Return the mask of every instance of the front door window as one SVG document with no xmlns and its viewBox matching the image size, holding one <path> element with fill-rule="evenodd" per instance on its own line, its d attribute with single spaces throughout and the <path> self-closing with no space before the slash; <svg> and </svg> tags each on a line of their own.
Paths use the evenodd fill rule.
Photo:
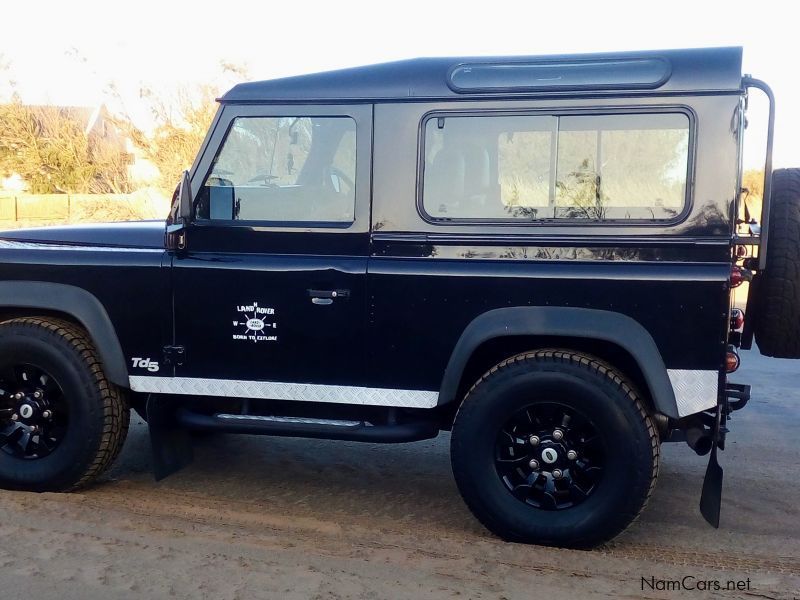
<svg viewBox="0 0 800 600">
<path fill-rule="evenodd" d="M 211 170 L 199 192 L 197 214 L 199 219 L 277 222 L 351 224 L 355 217 L 356 147 L 356 123 L 349 117 L 320 117 L 286 116 L 282 117 L 242 117 L 234 119 L 221 148 L 214 160 Z"/>
</svg>

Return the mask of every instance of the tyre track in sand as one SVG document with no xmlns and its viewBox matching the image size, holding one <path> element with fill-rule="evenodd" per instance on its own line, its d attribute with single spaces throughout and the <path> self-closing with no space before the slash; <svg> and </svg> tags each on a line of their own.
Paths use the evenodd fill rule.
<svg viewBox="0 0 800 600">
<path fill-rule="evenodd" d="M 735 415 L 729 444 L 722 458 L 726 473 L 722 529 L 707 528 L 696 510 L 706 460 L 677 445 L 663 445 L 663 469 L 652 500 L 637 522 L 613 542 L 589 552 L 507 544 L 483 530 L 464 507 L 451 476 L 446 433 L 436 440 L 390 447 L 319 441 L 223 436 L 198 444 L 193 466 L 157 485 L 151 480 L 147 428 L 135 422 L 119 460 L 99 484 L 75 494 L 32 494 L 0 491 L 0 599 L 5 600 L 108 600 L 183 598 L 221 600 L 336 598 L 460 598 L 646 598 L 673 599 L 678 597 L 794 600 L 800 596 L 800 525 L 794 500 L 800 493 L 797 428 L 800 424 L 795 361 L 770 361 L 746 352 L 737 379 L 754 384 L 752 407 Z M 709 592 L 644 589 L 641 579 L 679 580 L 687 575 L 699 579 L 752 581 L 750 590 Z"/>
<path fill-rule="evenodd" d="M 198 493 L 185 494 L 158 488 L 149 483 L 129 481 L 102 485 L 78 494 L 33 494 L 0 492 L 0 534 L 5 539 L 52 537 L 54 547 L 67 548 L 67 540 L 108 550 L 126 548 L 126 554 L 156 556 L 159 569 L 169 572 L 179 569 L 204 572 L 176 584 L 178 590 L 202 581 L 208 593 L 228 593 L 205 578 L 207 574 L 229 570 L 238 571 L 241 582 L 237 593 L 243 593 L 249 580 L 276 569 L 297 569 L 300 557 L 321 572 L 335 564 L 334 570 L 355 579 L 377 567 L 402 572 L 408 570 L 436 580 L 449 581 L 454 588 L 495 594 L 507 588 L 523 590 L 523 581 L 590 582 L 598 595 L 643 592 L 637 588 L 639 573 L 659 572 L 659 576 L 681 576 L 688 566 L 696 576 L 724 579 L 748 576 L 769 585 L 758 592 L 773 598 L 791 598 L 800 581 L 800 559 L 787 556 L 757 556 L 740 553 L 699 551 L 645 544 L 612 543 L 590 552 L 506 544 L 489 536 L 458 535 L 444 530 L 412 528 L 386 520 L 374 524 L 354 519 L 333 520 L 288 512 L 284 508 L 252 502 L 221 500 Z M 115 589 L 161 594 L 170 589 L 131 578 L 109 562 L 105 567 L 76 576 L 116 585 Z M 34 552 L 26 558 L 28 567 L 43 573 L 52 557 L 38 565 Z M 25 526 L 9 525 L 34 512 L 44 516 Z M 754 594 L 725 592 L 718 597 L 753 597 Z M 343 583 L 334 578 L 328 583 L 335 587 Z M 500 572 L 504 583 L 495 580 Z M 355 563 L 357 573 L 349 573 Z"/>
</svg>

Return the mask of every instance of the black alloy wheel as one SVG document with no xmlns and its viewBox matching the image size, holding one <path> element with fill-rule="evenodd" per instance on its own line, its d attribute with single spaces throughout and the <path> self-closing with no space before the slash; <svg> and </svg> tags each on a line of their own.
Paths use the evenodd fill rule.
<svg viewBox="0 0 800 600">
<path fill-rule="evenodd" d="M 495 462 L 498 475 L 511 493 L 522 502 L 543 510 L 564 510 L 578 505 L 591 495 L 601 481 L 605 465 L 603 448 L 599 434 L 589 419 L 570 407 L 554 402 L 543 402 L 527 406 L 513 415 L 501 429 L 497 439 Z"/>
<path fill-rule="evenodd" d="M 39 492 L 68 491 L 88 484 L 105 471 L 120 452 L 128 430 L 129 408 L 125 392 L 106 378 L 101 360 L 87 332 L 74 323 L 51 317 L 23 317 L 0 323 L 0 488 Z"/>
<path fill-rule="evenodd" d="M 61 387 L 51 375 L 42 369 L 28 364 L 0 365 L 0 451 L 20 459 L 29 460 L 41 459 L 51 454 L 62 441 L 67 431 L 69 420 L 69 407 Z"/>
<path fill-rule="evenodd" d="M 469 509 L 489 530 L 509 541 L 581 548 L 593 547 L 618 535 L 640 514 L 653 490 L 659 465 L 659 437 L 641 396 L 624 374 L 594 356 L 568 350 L 536 350 L 509 358 L 488 370 L 466 395 L 456 415 L 451 434 L 451 459 L 456 483 Z"/>
</svg>

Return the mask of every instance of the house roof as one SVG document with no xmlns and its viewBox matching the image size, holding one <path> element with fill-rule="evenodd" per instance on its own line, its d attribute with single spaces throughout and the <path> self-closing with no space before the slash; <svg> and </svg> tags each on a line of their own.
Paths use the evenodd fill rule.
<svg viewBox="0 0 800 600">
<path fill-rule="evenodd" d="M 420 58 L 271 80 L 245 83 L 235 86 L 219 100 L 224 103 L 279 103 L 332 101 L 349 102 L 411 101 L 442 99 L 494 97 L 532 97 L 579 94 L 592 96 L 726 92 L 739 92 L 741 88 L 742 47 L 693 49 L 551 56 Z"/>
</svg>

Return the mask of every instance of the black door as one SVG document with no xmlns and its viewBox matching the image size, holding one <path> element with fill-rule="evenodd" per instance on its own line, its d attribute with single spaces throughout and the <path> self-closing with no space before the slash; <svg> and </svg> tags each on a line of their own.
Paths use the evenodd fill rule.
<svg viewBox="0 0 800 600">
<path fill-rule="evenodd" d="M 184 393 L 308 400 L 326 389 L 292 384 L 357 385 L 364 379 L 365 287 L 369 234 L 369 159 L 371 151 L 371 107 L 280 107 L 226 106 L 192 178 L 197 215 L 186 233 L 186 248 L 173 258 L 175 343 L 186 348 L 185 364 L 176 369 L 176 376 L 186 379 Z M 276 382 L 278 386 L 264 387 L 262 382 Z"/>
</svg>

